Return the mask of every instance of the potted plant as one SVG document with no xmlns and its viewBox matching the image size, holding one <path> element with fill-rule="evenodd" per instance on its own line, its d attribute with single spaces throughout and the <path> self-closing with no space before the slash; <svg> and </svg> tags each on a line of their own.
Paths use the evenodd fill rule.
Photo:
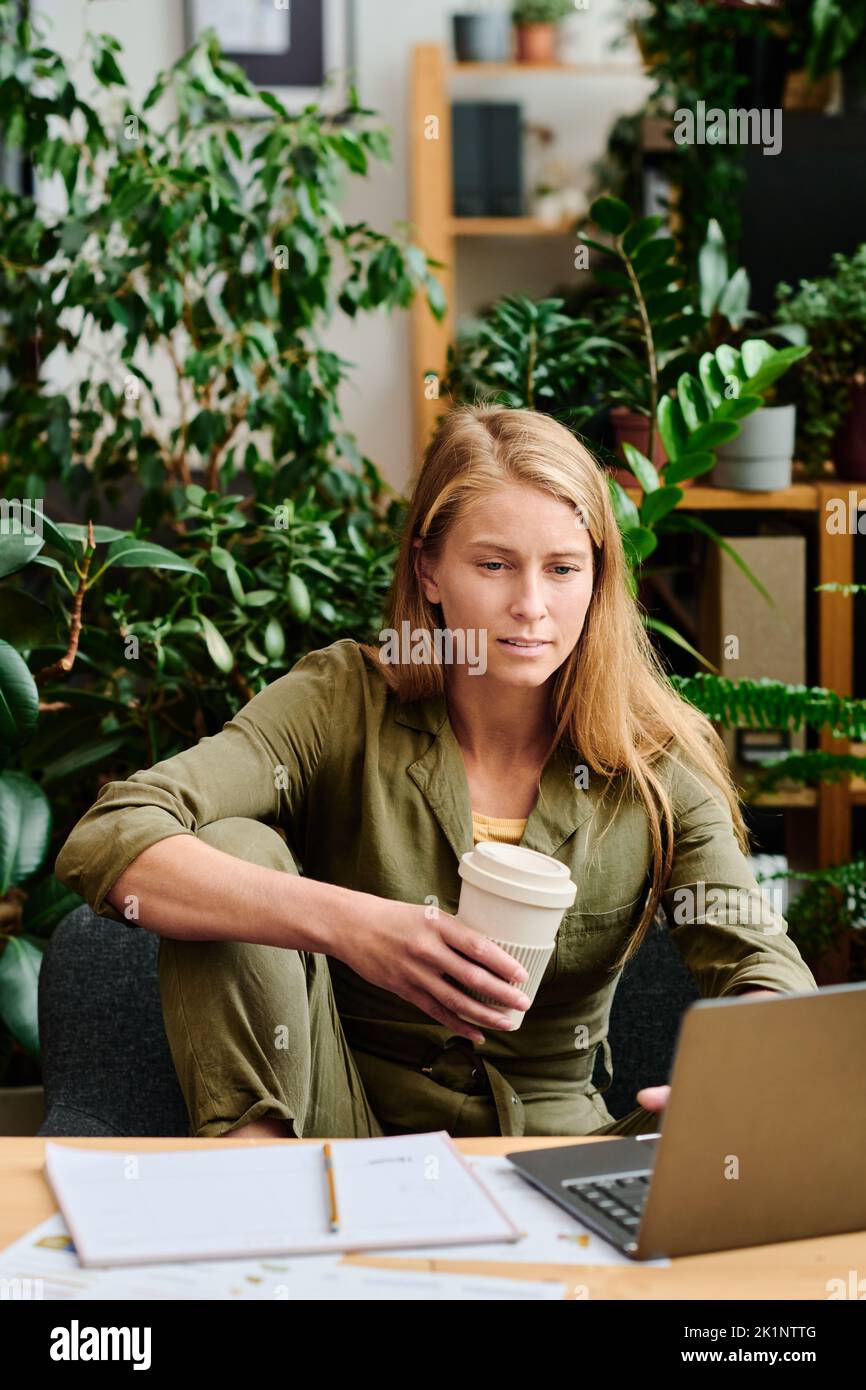
<svg viewBox="0 0 866 1390">
<path fill-rule="evenodd" d="M 576 431 L 598 412 L 605 371 L 611 357 L 628 351 L 623 346 L 594 332 L 591 320 L 564 315 L 560 298 L 535 302 L 525 297 L 511 297 L 494 304 L 482 320 L 464 327 L 456 343 L 449 347 L 446 391 L 454 401 L 491 401 L 513 408 L 531 408 L 551 414 Z M 726 551 L 764 598 L 769 595 L 733 547 L 701 517 L 676 510 L 690 481 L 713 466 L 713 447 L 737 432 L 737 421 L 757 404 L 751 397 L 729 399 L 720 394 L 707 395 L 699 379 L 682 373 L 673 395 L 663 395 L 658 402 L 656 428 L 670 457 L 661 474 L 637 448 L 625 442 L 624 453 L 641 498 L 636 502 L 609 471 L 608 479 L 612 508 L 619 524 L 630 568 L 629 577 L 633 593 L 638 587 L 634 571 L 652 553 L 664 533 L 697 532 Z M 704 665 L 712 666 L 679 632 L 657 618 L 644 614 L 645 624 L 688 652 Z"/>
<path fill-rule="evenodd" d="M 719 347 L 714 356 L 714 365 L 703 377 L 705 389 L 750 403 L 750 413 L 741 417 L 738 435 L 718 445 L 716 464 L 708 480 L 713 486 L 752 491 L 770 491 L 785 488 L 791 485 L 796 425 L 796 404 L 782 400 L 774 383 L 795 363 L 811 353 L 808 345 L 776 349 L 763 339 L 748 339 L 739 353 L 727 345 Z"/>
<path fill-rule="evenodd" d="M 655 425 L 659 398 L 674 385 L 683 368 L 692 362 L 684 348 L 695 334 L 698 317 L 690 292 L 683 287 L 673 237 L 656 235 L 665 221 L 661 216 L 635 218 L 625 201 L 605 195 L 595 200 L 590 209 L 591 221 L 612 239 L 602 244 L 580 231 L 580 240 L 604 256 L 604 264 L 593 272 L 597 282 L 616 292 L 601 320 L 601 333 L 622 345 L 623 353 L 608 360 L 610 414 L 619 453 L 623 457 L 628 444 L 662 467 L 668 458 Z M 635 486 L 635 478 L 623 468 L 613 475 L 625 486 Z"/>
<path fill-rule="evenodd" d="M 458 62 L 506 62 L 511 58 L 512 42 L 512 30 L 510 14 L 507 8 L 492 8 L 480 2 L 473 9 L 452 15 L 452 21 L 455 57 Z"/>
<path fill-rule="evenodd" d="M 593 388 L 608 354 L 621 351 L 617 342 L 596 333 L 589 318 L 576 318 L 562 312 L 563 299 L 551 298 L 535 301 L 525 296 L 510 296 L 496 302 L 483 317 L 464 323 L 455 343 L 449 345 L 444 390 L 453 400 L 474 403 L 484 401 L 514 408 L 536 409 L 554 416 L 573 429 L 580 428 L 598 407 Z"/>
<path fill-rule="evenodd" d="M 338 306 L 351 317 L 408 306 L 419 290 L 441 316 L 442 296 L 421 248 L 339 215 L 342 182 L 390 153 L 386 133 L 356 101 L 334 118 L 311 106 L 292 114 L 269 92 L 258 92 L 207 36 L 158 79 L 140 104 L 126 92 L 115 39 L 87 37 L 97 98 L 81 100 L 62 60 L 21 17 L 16 0 L 0 0 L 0 34 L 9 72 L 32 75 L 2 85 L 0 139 L 25 151 L 40 182 L 60 174 L 69 204 L 44 211 L 25 193 L 0 188 L 0 482 L 4 503 L 0 520 L 0 1091 L 0 1131 L 39 1127 L 39 1082 L 36 992 L 43 944 L 58 919 L 79 902 L 52 875 L 55 854 L 104 781 L 120 780 L 214 732 L 304 653 L 346 635 L 376 638 L 390 581 L 401 502 L 343 424 L 338 401 L 350 364 L 323 345 L 323 332 Z M 74 521 L 100 518 L 107 506 L 136 509 L 135 534 Z M 9 530 L 15 512 L 45 498 L 56 523 L 38 511 L 27 540 Z M 50 358 L 74 352 L 83 337 L 95 349 L 58 379 Z M 99 96 L 121 96 L 127 113 L 120 125 L 99 115 Z M 146 374 L 151 357 L 168 366 L 172 379 L 157 392 Z M 150 110 L 165 92 L 175 118 L 150 125 Z M 234 95 L 262 103 L 252 116 L 237 116 Z"/>
<path fill-rule="evenodd" d="M 558 23 L 574 11 L 573 0 L 518 0 L 511 11 L 516 34 L 516 52 L 518 61 L 539 64 L 553 64 L 557 63 L 556 42 L 556 31 Z"/>
<path fill-rule="evenodd" d="M 787 8 L 791 12 L 792 36 L 801 35 L 799 42 L 805 49 L 805 72 L 810 81 L 816 82 L 836 71 L 840 71 L 844 115 L 866 111 L 866 0 L 787 0 Z"/>
<path fill-rule="evenodd" d="M 776 297 L 779 310 L 804 328 L 815 352 L 799 366 L 795 378 L 799 415 L 798 453 L 810 467 L 819 468 L 831 458 L 839 478 L 866 482 L 866 241 L 852 255 L 834 254 L 830 274 L 811 280 L 801 280 L 796 289 L 784 282 L 777 287 Z"/>
<path fill-rule="evenodd" d="M 0 788 L 0 1053 L 5 1060 L 0 1083 L 0 1134 L 33 1134 L 41 1122 L 42 1087 L 39 1078 L 38 983 L 43 949 L 55 925 L 82 900 L 59 883 L 50 868 L 54 812 L 49 794 L 100 758 L 109 758 L 125 740 L 116 725 L 91 739 L 82 738 L 81 705 L 75 735 L 67 717 L 57 758 L 45 758 L 46 724 L 72 714 L 83 693 L 72 691 L 71 702 L 46 698 L 51 683 L 63 684 L 74 671 L 87 593 L 101 583 L 117 582 L 124 568 L 144 568 L 187 573 L 203 584 L 208 582 L 192 563 L 169 550 L 109 527 L 56 524 L 40 513 L 37 526 L 25 528 L 16 508 L 0 524 L 0 597 Z M 42 603 L 31 591 L 5 583 L 30 566 L 42 576 L 52 570 L 53 603 Z M 57 653 L 53 642 L 68 623 Z M 22 651 L 5 638 L 13 635 Z M 72 598 L 71 615 L 63 606 Z M 27 661 L 35 656 L 33 672 Z"/>
</svg>

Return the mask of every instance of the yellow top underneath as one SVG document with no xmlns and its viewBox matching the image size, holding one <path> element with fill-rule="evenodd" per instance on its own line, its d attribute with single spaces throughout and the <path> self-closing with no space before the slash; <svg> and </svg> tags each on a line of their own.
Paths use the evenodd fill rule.
<svg viewBox="0 0 866 1390">
<path fill-rule="evenodd" d="M 481 840 L 497 841 L 518 845 L 521 839 L 528 818 L 494 818 L 472 810 L 473 832 L 473 842 L 477 843 Z"/>
</svg>

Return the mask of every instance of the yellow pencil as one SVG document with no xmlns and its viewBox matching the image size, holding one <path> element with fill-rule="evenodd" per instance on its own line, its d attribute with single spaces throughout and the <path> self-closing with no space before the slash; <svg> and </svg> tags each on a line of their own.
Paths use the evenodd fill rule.
<svg viewBox="0 0 866 1390">
<path fill-rule="evenodd" d="M 332 1150 L 329 1142 L 324 1142 L 323 1153 L 325 1164 L 325 1170 L 328 1184 L 330 1208 L 330 1231 L 340 1231 L 340 1221 L 338 1209 L 334 1174 Z"/>
</svg>

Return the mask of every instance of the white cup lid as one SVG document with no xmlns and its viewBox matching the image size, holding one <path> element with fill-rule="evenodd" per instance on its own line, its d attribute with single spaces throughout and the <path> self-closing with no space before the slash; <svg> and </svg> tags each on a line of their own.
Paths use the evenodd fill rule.
<svg viewBox="0 0 866 1390">
<path fill-rule="evenodd" d="M 531 905 L 561 910 L 572 905 L 578 889 L 570 876 L 567 866 L 554 858 L 528 848 L 494 841 L 479 841 L 473 848 L 462 855 L 458 870 L 460 876 L 477 887 L 502 897 Z"/>
</svg>

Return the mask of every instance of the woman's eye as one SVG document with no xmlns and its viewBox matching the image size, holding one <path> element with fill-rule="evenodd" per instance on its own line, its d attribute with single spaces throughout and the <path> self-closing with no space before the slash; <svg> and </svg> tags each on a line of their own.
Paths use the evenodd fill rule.
<svg viewBox="0 0 866 1390">
<path fill-rule="evenodd" d="M 563 571 L 567 574 L 572 572 L 577 573 L 580 571 L 578 566 L 560 565 L 552 567 L 556 570 Z M 490 566 L 497 566 L 501 568 L 504 562 L 481 562 L 479 567 L 490 570 Z M 559 576 L 564 578 L 564 575 Z"/>
</svg>

